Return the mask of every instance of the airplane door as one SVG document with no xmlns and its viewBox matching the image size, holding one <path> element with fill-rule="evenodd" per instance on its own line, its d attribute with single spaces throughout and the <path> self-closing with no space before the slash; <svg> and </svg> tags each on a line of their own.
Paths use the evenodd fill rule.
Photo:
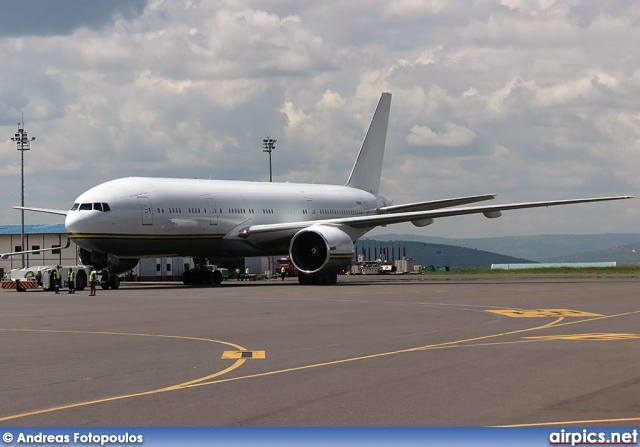
<svg viewBox="0 0 640 447">
<path fill-rule="evenodd" d="M 312 220 L 310 221 L 316 220 L 315 214 L 315 210 L 312 198 L 307 197 L 306 200 L 306 205 L 307 215 L 305 220 Z"/>
<path fill-rule="evenodd" d="M 209 197 L 207 199 L 210 217 L 210 225 L 217 225 L 218 219 L 217 207 L 214 199 Z"/>
<path fill-rule="evenodd" d="M 140 204 L 142 213 L 142 225 L 153 225 L 153 214 L 150 202 L 147 197 L 137 197 Z"/>
</svg>

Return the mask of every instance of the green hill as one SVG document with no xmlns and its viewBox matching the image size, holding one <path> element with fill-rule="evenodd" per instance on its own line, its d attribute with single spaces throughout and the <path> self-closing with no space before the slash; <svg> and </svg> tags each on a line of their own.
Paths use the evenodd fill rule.
<svg viewBox="0 0 640 447">
<path fill-rule="evenodd" d="M 504 255 L 481 250 L 443 244 L 438 244 L 410 241 L 380 241 L 376 239 L 362 239 L 356 243 L 356 250 L 359 255 L 370 253 L 365 259 L 379 259 L 383 257 L 390 260 L 400 259 L 404 256 L 415 259 L 416 264 L 427 266 L 432 265 L 436 267 L 448 266 L 452 269 L 467 268 L 490 268 L 491 264 L 518 263 L 531 263 L 531 260 Z"/>
<path fill-rule="evenodd" d="M 618 248 L 629 246 L 627 256 L 619 258 L 627 263 L 634 260 L 632 253 L 633 245 L 640 243 L 640 234 L 634 233 L 620 234 L 564 235 L 548 235 L 512 236 L 485 238 L 448 238 L 401 234 L 391 234 L 371 236 L 377 240 L 384 241 L 402 240 L 422 243 L 450 245 L 475 249 L 541 262 L 552 262 L 557 259 L 581 259 L 577 256 L 596 257 L 587 262 L 602 260 L 607 261 L 617 260 L 611 258 L 612 254 L 622 254 L 624 250 Z M 577 261 L 562 261 L 564 262 L 579 262 Z"/>
</svg>

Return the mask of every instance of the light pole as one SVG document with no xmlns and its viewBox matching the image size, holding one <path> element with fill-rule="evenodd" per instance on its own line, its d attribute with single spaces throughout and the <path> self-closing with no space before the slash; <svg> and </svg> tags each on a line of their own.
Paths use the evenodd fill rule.
<svg viewBox="0 0 640 447">
<path fill-rule="evenodd" d="M 24 150 L 30 150 L 30 142 L 35 140 L 35 136 L 29 139 L 27 133 L 24 129 L 24 118 L 22 114 L 22 127 L 20 127 L 20 123 L 18 123 L 18 132 L 10 140 L 17 142 L 17 150 L 21 151 L 21 207 L 24 208 Z M 21 209 L 21 251 L 25 251 L 24 245 L 25 241 L 24 222 L 24 209 Z M 25 254 L 22 252 L 22 268 L 26 267 L 25 262 Z"/>
<path fill-rule="evenodd" d="M 270 182 L 272 182 L 272 159 L 271 155 L 275 147 L 276 140 L 268 136 L 267 138 L 263 139 L 263 148 L 264 148 L 263 152 L 267 152 L 269 155 L 269 164 L 270 178 Z"/>
</svg>

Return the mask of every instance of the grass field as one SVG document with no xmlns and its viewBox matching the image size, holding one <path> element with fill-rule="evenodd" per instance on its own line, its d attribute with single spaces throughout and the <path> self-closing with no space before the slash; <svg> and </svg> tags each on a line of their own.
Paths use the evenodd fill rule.
<svg viewBox="0 0 640 447">
<path fill-rule="evenodd" d="M 545 268 L 515 269 L 508 270 L 506 269 L 461 269 L 451 270 L 447 272 L 440 272 L 438 271 L 425 273 L 425 275 L 456 275 L 493 274 L 500 275 L 511 274 L 515 275 L 528 274 L 539 274 L 543 275 L 556 274 L 567 274 L 588 275 L 599 274 L 597 275 L 610 274 L 614 275 L 619 274 L 632 275 L 636 274 L 640 275 L 640 266 L 619 266 L 617 267 L 602 267 L 596 268 L 592 267 L 576 268 L 569 267 Z"/>
</svg>

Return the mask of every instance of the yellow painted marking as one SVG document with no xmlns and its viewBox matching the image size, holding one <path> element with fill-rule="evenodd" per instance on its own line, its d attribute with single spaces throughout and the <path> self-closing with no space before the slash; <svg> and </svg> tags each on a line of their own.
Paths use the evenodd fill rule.
<svg viewBox="0 0 640 447">
<path fill-rule="evenodd" d="M 243 364 L 246 360 L 244 357 L 236 360 L 232 365 L 222 370 L 212 374 L 193 380 L 162 388 L 143 392 L 110 397 L 65 405 L 22 413 L 4 417 L 0 417 L 1 422 L 63 410 L 87 406 L 102 403 L 155 394 L 178 390 L 187 388 L 203 381 L 210 380 L 228 373 L 234 370 Z M 195 337 L 163 335 L 109 332 L 74 331 L 54 330 L 7 329 L 0 329 L 0 331 L 15 332 L 59 333 L 102 335 L 109 335 L 132 336 L 166 338 L 202 341 L 227 345 L 241 351 L 248 351 L 239 345 L 233 343 L 216 340 Z"/>
<path fill-rule="evenodd" d="M 224 351 L 221 359 L 265 359 L 266 355 L 265 351 Z"/>
<path fill-rule="evenodd" d="M 510 428 L 519 427 L 532 427 L 555 426 L 576 425 L 595 424 L 602 425 L 606 423 L 636 422 L 640 421 L 640 417 L 633 418 L 626 418 L 604 419 L 581 420 L 571 421 L 560 421 L 548 422 L 530 423 L 509 425 L 497 426 L 496 427 Z"/>
<path fill-rule="evenodd" d="M 564 319 L 561 317 L 544 325 L 523 329 L 460 340 L 429 345 L 386 352 L 338 360 L 315 364 L 301 366 L 279 370 L 265 372 L 244 376 L 216 380 L 209 382 L 202 382 L 188 386 L 191 387 L 196 387 L 261 377 L 322 367 L 348 363 L 406 353 L 437 349 L 454 348 L 466 343 L 494 338 L 521 333 L 534 331 L 553 327 Z"/>
<path fill-rule="evenodd" d="M 247 359 L 240 359 L 227 369 L 203 378 L 165 388 L 139 393 L 95 400 L 24 413 L 0 418 L 0 422 L 62 410 L 117 400 L 160 393 L 194 387 L 213 385 L 223 383 L 250 379 L 310 369 L 384 357 L 388 356 L 425 350 L 458 347 L 466 343 L 494 338 L 526 332 L 531 332 L 548 328 L 569 325 L 638 314 L 640 310 L 611 315 L 602 315 L 582 320 L 561 323 L 565 317 L 560 317 L 553 321 L 540 326 L 460 340 L 435 344 L 344 359 L 271 371 L 243 376 L 206 381 L 223 375 L 242 365 Z M 623 422 L 640 421 L 640 418 L 629 418 L 625 419 L 612 419 L 537 423 L 513 425 L 511 427 L 566 425 L 605 422 Z M 168 336 L 159 336 L 161 337 L 191 339 L 222 343 L 233 346 L 240 351 L 246 351 L 246 349 L 230 343 L 190 337 Z M 21 330 L 27 332 L 55 332 L 66 333 L 70 331 Z M 130 335 L 153 336 L 145 334 L 133 334 L 111 333 L 119 335 Z M 17 331 L 14 329 L 0 329 L 0 331 Z M 74 332 L 79 333 L 92 334 L 95 332 Z"/>
<path fill-rule="evenodd" d="M 588 312 L 566 309 L 507 309 L 505 310 L 485 310 L 488 312 L 499 314 L 505 316 L 516 318 L 527 318 L 550 317 L 599 317 L 603 315 Z"/>
<path fill-rule="evenodd" d="M 3 289 L 16 289 L 19 282 L 20 288 L 25 289 L 35 289 L 37 285 L 34 278 L 33 280 L 27 279 L 23 279 L 15 281 L 11 280 L 3 280 L 0 284 Z"/>
<path fill-rule="evenodd" d="M 586 333 L 584 334 L 553 335 L 546 336 L 522 337 L 527 339 L 548 340 L 617 340 L 636 339 L 640 338 L 640 334 L 609 333 Z"/>
</svg>

